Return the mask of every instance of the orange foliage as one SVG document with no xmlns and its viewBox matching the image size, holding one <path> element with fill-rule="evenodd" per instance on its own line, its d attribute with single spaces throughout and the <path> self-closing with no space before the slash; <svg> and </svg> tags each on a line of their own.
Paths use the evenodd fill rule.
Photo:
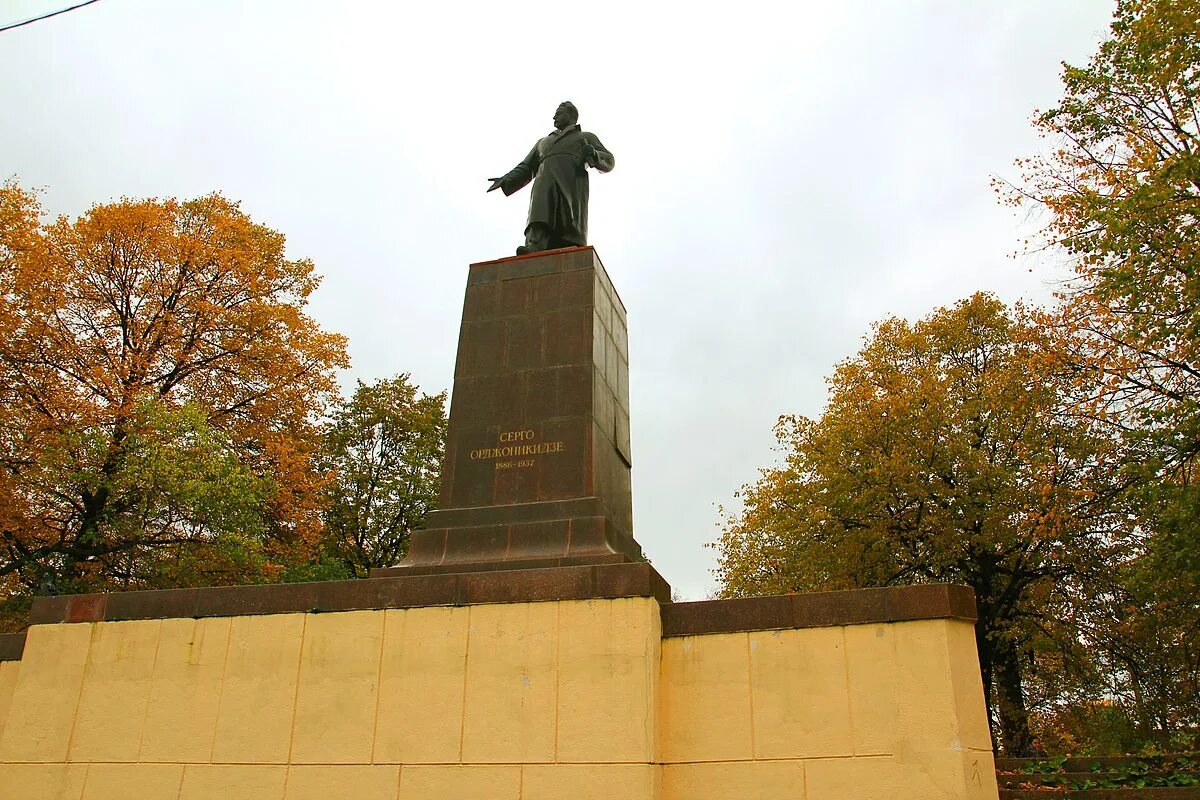
<svg viewBox="0 0 1200 800">
<path fill-rule="evenodd" d="M 129 200 L 96 206 L 77 219 L 40 224 L 41 208 L 33 194 L 10 182 L 0 189 L 0 407 L 0 574 L 27 586 L 55 590 L 111 585 L 118 555 L 129 579 L 137 573 L 136 556 L 216 535 L 211 493 L 204 511 L 164 513 L 158 485 L 184 435 L 163 438 L 181 418 L 169 416 L 185 408 L 190 455 L 210 466 L 215 480 L 250 475 L 269 480 L 270 491 L 260 506 L 267 559 L 255 569 L 269 571 L 271 561 L 318 539 L 319 481 L 310 460 L 318 439 L 313 422 L 335 396 L 334 369 L 348 365 L 344 337 L 321 330 L 303 309 L 319 281 L 311 262 L 286 258 L 284 235 L 252 221 L 235 203 L 215 194 L 188 201 Z M 173 492 L 198 492 L 184 475 Z M 135 463 L 144 474 L 129 474 Z"/>
</svg>

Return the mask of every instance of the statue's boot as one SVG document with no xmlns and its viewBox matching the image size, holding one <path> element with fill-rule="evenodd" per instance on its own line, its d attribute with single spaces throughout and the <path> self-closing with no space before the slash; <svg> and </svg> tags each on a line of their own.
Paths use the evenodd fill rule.
<svg viewBox="0 0 1200 800">
<path fill-rule="evenodd" d="M 524 255 L 534 253 L 550 249 L 551 230 L 543 223 L 534 222 L 527 226 L 525 233 L 526 237 L 525 244 L 516 248 L 516 255 Z"/>
</svg>

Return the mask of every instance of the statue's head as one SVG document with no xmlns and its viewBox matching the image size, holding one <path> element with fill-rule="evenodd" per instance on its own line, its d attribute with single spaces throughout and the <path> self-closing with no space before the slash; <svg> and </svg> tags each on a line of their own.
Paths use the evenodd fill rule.
<svg viewBox="0 0 1200 800">
<path fill-rule="evenodd" d="M 569 101 L 565 101 L 558 106 L 554 115 L 554 124 L 557 130 L 562 130 L 578 122 L 579 114 L 577 109 L 573 103 Z"/>
</svg>

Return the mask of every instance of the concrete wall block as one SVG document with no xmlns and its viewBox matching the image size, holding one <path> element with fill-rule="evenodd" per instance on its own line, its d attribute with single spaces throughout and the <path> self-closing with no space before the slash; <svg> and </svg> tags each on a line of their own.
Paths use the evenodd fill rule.
<svg viewBox="0 0 1200 800">
<path fill-rule="evenodd" d="M 805 762 L 797 760 L 768 761 L 718 762 L 663 765 L 661 800 L 727 800 L 732 797 L 741 800 L 778 800 L 782 798 L 805 799 Z M 850 793 L 840 800 L 859 799 L 858 794 Z"/>
<path fill-rule="evenodd" d="M 656 695 L 661 636 L 657 602 L 647 597 L 560 603 L 558 668 L 557 761 L 562 762 L 649 762 L 654 760 Z"/>
<path fill-rule="evenodd" d="M 302 614 L 232 617 L 227 659 L 223 678 L 212 757 L 214 762 L 233 763 L 283 764 L 287 762 L 290 748 L 303 632 L 307 615 Z"/>
<path fill-rule="evenodd" d="M 849 625 L 843 629 L 846 645 L 850 714 L 853 736 L 853 754 L 858 755 L 882 755 L 895 753 L 899 740 L 899 709 L 898 705 L 894 626 L 885 624 Z"/>
<path fill-rule="evenodd" d="M 80 800 L 88 768 L 87 764 L 47 763 L 0 763 L 0 797 L 24 800 Z"/>
<path fill-rule="evenodd" d="M 870 757 L 816 760 L 806 763 L 808 800 L 842 800 L 851 796 L 857 800 L 996 800 L 997 792 L 994 771 L 987 775 L 982 770 L 967 772 L 972 760 L 964 758 L 963 753 L 944 752 L 936 754 L 928 753 L 915 758 L 897 757 Z"/>
<path fill-rule="evenodd" d="M 398 791 L 400 766 L 396 765 L 294 765 L 288 769 L 284 800 L 330 800 L 334 798 L 352 798 L 356 800 L 396 800 Z"/>
<path fill-rule="evenodd" d="M 282 800 L 288 767 L 280 765 L 219 764 L 197 765 L 185 765 L 182 784 L 177 800 Z"/>
<path fill-rule="evenodd" d="M 177 800 L 181 787 L 184 769 L 184 764 L 155 764 L 98 763 L 89 765 L 82 800 L 128 800 L 135 795 L 138 800 Z"/>
<path fill-rule="evenodd" d="M 387 611 L 380 683 L 380 694 L 373 758 L 376 763 L 452 763 L 460 761 L 466 669 L 469 607 L 430 607 Z"/>
<path fill-rule="evenodd" d="M 659 800 L 655 792 L 657 767 L 650 764 L 548 764 L 548 765 L 523 765 L 521 800 L 617 800 Z"/>
<path fill-rule="evenodd" d="M 974 624 L 962 621 L 946 621 L 950 660 L 950 676 L 954 694 L 959 726 L 960 739 L 965 747 L 991 752 L 992 745 L 986 712 L 981 675 L 976 644 Z"/>
<path fill-rule="evenodd" d="M 896 666 L 899 717 L 897 754 L 903 757 L 915 753 L 962 750 L 953 684 L 951 680 L 948 628 L 953 622 L 939 619 L 902 622 L 891 625 L 895 643 L 894 658 Z"/>
<path fill-rule="evenodd" d="M 0 733 L 2 735 L 16 686 L 21 661 L 2 661 L 0 665 Z"/>
<path fill-rule="evenodd" d="M 0 762 L 43 761 L 65 761 L 74 724 L 91 639 L 92 625 L 88 624 L 33 625 L 29 631 L 3 734 L 0 738 Z"/>
<path fill-rule="evenodd" d="M 842 627 L 753 632 L 749 634 L 755 758 L 793 758 L 807 756 L 844 755 L 853 751 L 845 647 Z"/>
<path fill-rule="evenodd" d="M 308 614 L 301 658 L 290 762 L 370 764 L 373 749 L 376 711 L 379 698 L 379 673 L 385 614 L 378 611 Z"/>
<path fill-rule="evenodd" d="M 730 633 L 707 636 L 674 637 L 663 640 L 662 670 L 660 696 L 660 747 L 663 762 L 739 760 L 753 758 L 748 633 Z"/>
<path fill-rule="evenodd" d="M 161 621 L 158 649 L 151 680 L 150 696 L 142 732 L 138 761 L 197 763 L 207 761 L 211 758 L 231 623 L 229 618 L 169 619 Z"/>
<path fill-rule="evenodd" d="M 159 640 L 161 620 L 122 622 L 102 622 L 94 624 L 68 761 L 137 761 L 142 732 L 150 695 L 151 681 Z"/>
<path fill-rule="evenodd" d="M 399 800 L 463 800 L 467 798 L 486 798 L 490 800 L 521 800 L 521 765 L 492 766 L 470 765 L 415 765 L 401 767 Z"/>
<path fill-rule="evenodd" d="M 494 763 L 553 762 L 555 758 L 555 723 L 557 708 L 558 603 L 518 603 L 474 606 L 470 615 L 462 757 L 465 763 Z"/>
</svg>

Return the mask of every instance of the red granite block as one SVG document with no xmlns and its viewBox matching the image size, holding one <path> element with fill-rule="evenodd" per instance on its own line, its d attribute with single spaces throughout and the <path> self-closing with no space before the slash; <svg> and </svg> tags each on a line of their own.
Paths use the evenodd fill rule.
<svg viewBox="0 0 1200 800">
<path fill-rule="evenodd" d="M 86 622 L 95 622 L 103 620 L 107 598 L 107 594 L 97 593 L 90 594 L 76 595 L 68 597 L 66 612 L 64 621 L 69 623 Z"/>
</svg>

